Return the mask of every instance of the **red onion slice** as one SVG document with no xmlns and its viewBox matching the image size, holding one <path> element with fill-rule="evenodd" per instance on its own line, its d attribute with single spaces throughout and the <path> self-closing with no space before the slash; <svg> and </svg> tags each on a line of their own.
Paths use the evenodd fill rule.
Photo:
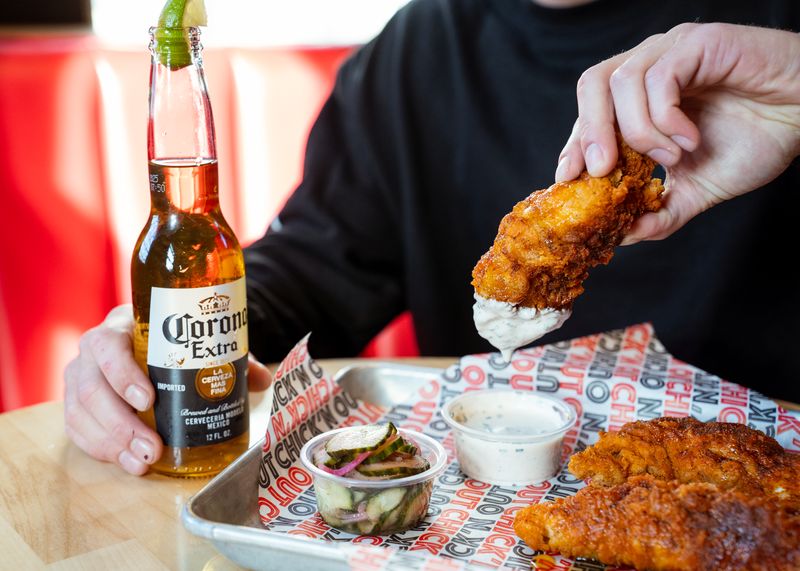
<svg viewBox="0 0 800 571">
<path fill-rule="evenodd" d="M 371 453 L 371 451 L 367 451 L 356 456 L 354 460 L 338 469 L 331 469 L 323 464 L 318 467 L 327 472 L 336 476 L 342 477 L 346 474 L 354 469 L 366 459 Z"/>
<path fill-rule="evenodd" d="M 366 512 L 366 502 L 361 502 L 358 507 L 356 512 L 352 512 L 340 511 L 338 515 L 339 519 L 343 522 L 348 523 L 353 523 L 367 520 L 370 518 Z"/>
</svg>

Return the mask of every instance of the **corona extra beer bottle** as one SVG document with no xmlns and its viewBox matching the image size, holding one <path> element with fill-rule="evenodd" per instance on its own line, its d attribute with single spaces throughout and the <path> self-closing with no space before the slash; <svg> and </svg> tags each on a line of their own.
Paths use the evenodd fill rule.
<svg viewBox="0 0 800 571">
<path fill-rule="evenodd" d="M 198 28 L 171 29 L 151 28 L 151 66 L 148 132 L 149 181 L 151 211 L 131 258 L 135 358 L 154 384 L 156 397 L 153 407 L 142 415 L 164 440 L 164 456 L 151 467 L 155 472 L 188 477 L 215 474 L 248 448 L 247 356 L 248 352 L 247 317 L 243 256 L 237 239 L 221 213 L 218 197 L 218 171 L 213 120 L 203 69 Z"/>
</svg>

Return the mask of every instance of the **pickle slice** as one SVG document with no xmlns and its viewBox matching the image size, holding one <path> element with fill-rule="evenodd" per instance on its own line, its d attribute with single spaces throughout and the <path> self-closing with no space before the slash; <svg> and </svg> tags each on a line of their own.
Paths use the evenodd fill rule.
<svg viewBox="0 0 800 571">
<path fill-rule="evenodd" d="M 391 437 L 380 447 L 375 450 L 364 462 L 366 464 L 370 464 L 382 461 L 386 459 L 403 446 L 404 440 L 400 436 L 395 434 Z"/>
<path fill-rule="evenodd" d="M 376 424 L 350 428 L 335 435 L 324 445 L 327 452 L 333 458 L 339 459 L 365 452 L 374 451 L 383 445 L 390 437 L 396 433 L 396 429 L 392 423 L 378 425 Z"/>
<path fill-rule="evenodd" d="M 364 461 L 364 463 L 374 463 L 384 460 L 399 450 L 404 446 L 404 441 L 399 435 L 395 434 L 388 438 L 386 442 L 371 453 Z M 332 457 L 326 454 L 328 458 L 324 463 L 326 467 L 333 469 L 337 469 L 354 460 L 358 453 L 348 453 L 341 457 Z"/>
<path fill-rule="evenodd" d="M 415 457 L 419 452 L 416 446 L 408 442 L 404 441 L 403 445 L 399 447 L 396 451 L 404 454 L 408 454 Z"/>
<path fill-rule="evenodd" d="M 326 453 L 327 458 L 324 462 L 325 466 L 332 469 L 337 469 L 341 467 L 355 459 L 355 454 L 349 454 L 339 458 L 332 457 Z"/>
<path fill-rule="evenodd" d="M 389 476 L 402 477 L 417 474 L 426 471 L 431 467 L 428 461 L 423 458 L 417 456 L 406 460 L 392 461 L 386 461 L 369 464 L 362 463 L 355 469 L 360 473 L 366 476 Z"/>
<path fill-rule="evenodd" d="M 401 525 L 403 529 L 410 529 L 418 525 L 420 521 L 424 519 L 427 513 L 428 505 L 430 497 L 429 492 L 421 488 L 418 494 L 411 499 L 406 504 L 406 508 Z"/>
<path fill-rule="evenodd" d="M 369 518 L 375 522 L 379 521 L 386 515 L 397 507 L 405 497 L 406 491 L 404 488 L 390 488 L 379 493 L 371 497 L 367 504 L 366 511 Z"/>
</svg>

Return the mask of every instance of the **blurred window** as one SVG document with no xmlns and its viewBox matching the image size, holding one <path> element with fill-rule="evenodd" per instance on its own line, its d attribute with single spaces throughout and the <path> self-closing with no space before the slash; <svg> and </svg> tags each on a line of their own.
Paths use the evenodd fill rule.
<svg viewBox="0 0 800 571">
<path fill-rule="evenodd" d="M 396 10 L 406 4 L 409 0 L 206 0 L 209 24 L 203 35 L 203 43 L 206 47 L 213 46 L 263 47 L 268 46 L 325 46 L 354 45 L 364 43 L 377 34 Z M 155 23 L 165 0 L 133 0 L 126 2 L 118 0 L 91 0 L 92 19 L 94 31 L 105 43 L 139 45 L 146 41 L 148 28 Z"/>
</svg>

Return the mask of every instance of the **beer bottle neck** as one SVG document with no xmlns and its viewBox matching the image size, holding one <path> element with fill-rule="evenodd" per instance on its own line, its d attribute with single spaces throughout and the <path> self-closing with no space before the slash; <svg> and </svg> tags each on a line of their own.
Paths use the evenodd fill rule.
<svg viewBox="0 0 800 571">
<path fill-rule="evenodd" d="M 213 116 L 207 90 L 201 55 L 200 33 L 199 28 L 169 29 L 155 27 L 150 29 L 151 70 L 149 102 L 148 143 L 148 160 L 153 161 L 193 160 L 201 163 L 216 160 L 216 150 Z"/>
</svg>

